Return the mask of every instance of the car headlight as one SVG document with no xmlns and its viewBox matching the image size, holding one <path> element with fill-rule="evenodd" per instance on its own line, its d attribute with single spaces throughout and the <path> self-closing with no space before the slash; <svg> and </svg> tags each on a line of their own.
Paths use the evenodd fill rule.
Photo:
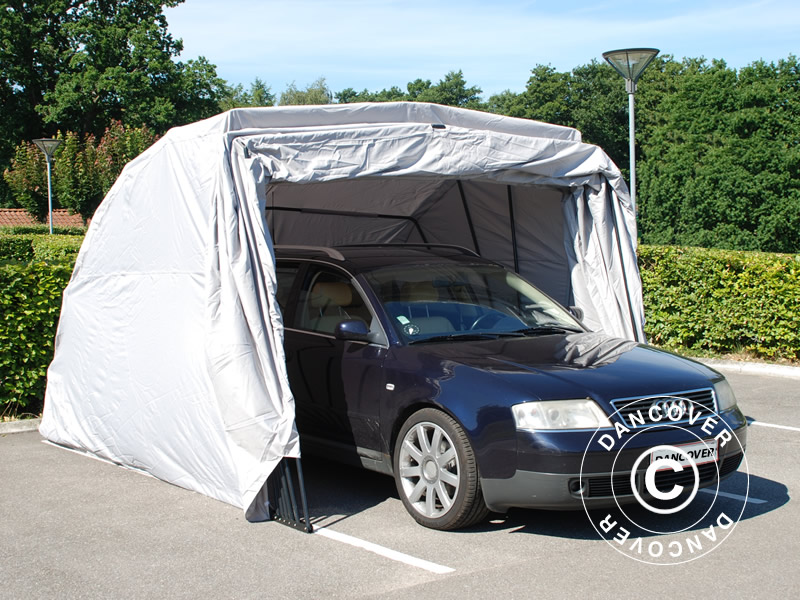
<svg viewBox="0 0 800 600">
<path fill-rule="evenodd" d="M 517 429 L 532 430 L 595 429 L 601 427 L 612 427 L 607 415 L 592 399 L 582 399 L 547 401 L 532 401 L 512 406 L 512 410 L 516 424 Z"/>
<path fill-rule="evenodd" d="M 721 412 L 736 406 L 737 402 L 734 393 L 727 380 L 723 379 L 713 384 L 717 402 L 717 411 Z"/>
</svg>

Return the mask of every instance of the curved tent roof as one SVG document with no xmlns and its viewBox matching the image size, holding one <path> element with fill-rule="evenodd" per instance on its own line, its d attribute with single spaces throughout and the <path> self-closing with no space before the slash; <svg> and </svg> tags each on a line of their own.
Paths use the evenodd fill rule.
<svg viewBox="0 0 800 600">
<path fill-rule="evenodd" d="M 286 374 L 272 244 L 456 243 L 514 268 L 563 303 L 583 308 L 588 326 L 627 339 L 644 341 L 641 285 L 636 264 L 635 211 L 619 171 L 600 148 L 582 143 L 575 129 L 432 104 L 390 103 L 239 109 L 171 131 L 125 168 L 94 216 L 65 293 L 54 361 L 50 366 L 41 434 L 56 443 L 81 449 L 243 508 L 249 520 L 267 518 L 264 482 L 281 457 L 299 455 L 292 397 Z"/>
</svg>

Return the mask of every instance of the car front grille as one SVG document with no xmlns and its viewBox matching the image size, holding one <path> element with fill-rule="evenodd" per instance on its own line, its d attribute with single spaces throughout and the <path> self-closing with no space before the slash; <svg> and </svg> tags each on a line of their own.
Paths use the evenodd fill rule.
<svg viewBox="0 0 800 600">
<path fill-rule="evenodd" d="M 588 479 L 587 493 L 587 497 L 598 497 L 625 496 L 634 494 L 631 487 L 630 474 L 627 473 L 623 475 L 617 475 L 613 477 L 613 492 L 612 489 L 612 476 L 593 477 Z"/>
<path fill-rule="evenodd" d="M 633 494 L 629 473 L 613 475 L 613 492 L 612 488 L 612 477 L 608 475 L 587 478 L 586 497 L 595 498 L 617 496 L 627 496 Z M 693 486 L 694 476 L 691 467 L 679 472 L 668 470 L 657 472 L 655 476 L 656 487 L 662 492 L 669 491 L 674 485 L 685 486 Z M 737 470 L 743 458 L 742 452 L 724 458 L 719 468 L 719 478 L 721 479 Z M 716 463 L 698 464 L 699 486 L 705 486 L 715 481 L 717 474 Z"/>
<path fill-rule="evenodd" d="M 689 422 L 688 407 L 693 403 L 695 416 L 699 415 L 702 420 L 716 409 L 714 394 L 711 388 L 678 392 L 641 398 L 624 398 L 612 400 L 611 403 L 617 419 L 624 423 L 626 427 L 633 428 L 655 425 L 654 421 L 649 418 L 648 413 L 650 409 L 656 402 L 663 406 L 684 400 L 684 418 L 673 421 L 665 416 L 659 422 L 666 424 L 676 424 Z M 631 415 L 643 417 L 644 422 L 631 420 Z"/>
<path fill-rule="evenodd" d="M 722 465 L 720 466 L 719 473 L 720 478 L 722 478 L 737 470 L 741 462 L 743 457 L 743 453 L 737 453 L 737 454 L 726 457 L 723 461 Z"/>
</svg>

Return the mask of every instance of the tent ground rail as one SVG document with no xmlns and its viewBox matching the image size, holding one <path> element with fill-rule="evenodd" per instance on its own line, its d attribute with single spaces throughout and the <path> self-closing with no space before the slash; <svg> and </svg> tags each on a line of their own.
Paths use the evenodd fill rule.
<svg viewBox="0 0 800 600">
<path fill-rule="evenodd" d="M 284 457 L 267 480 L 271 519 L 307 533 L 313 533 L 313 527 L 310 522 L 301 462 L 299 458 Z"/>
</svg>

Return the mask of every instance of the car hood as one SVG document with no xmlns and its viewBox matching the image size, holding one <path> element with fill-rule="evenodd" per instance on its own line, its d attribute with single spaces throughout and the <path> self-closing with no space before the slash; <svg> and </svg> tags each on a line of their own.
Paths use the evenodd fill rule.
<svg viewBox="0 0 800 600">
<path fill-rule="evenodd" d="M 502 338 L 495 340 L 426 344 L 413 347 L 445 365 L 448 372 L 463 367 L 488 373 L 523 391 L 528 396 L 534 395 L 542 398 L 592 397 L 606 400 L 655 394 L 666 394 L 705 388 L 722 376 L 700 363 L 649 346 L 596 333 L 572 333 L 520 338 Z"/>
</svg>

